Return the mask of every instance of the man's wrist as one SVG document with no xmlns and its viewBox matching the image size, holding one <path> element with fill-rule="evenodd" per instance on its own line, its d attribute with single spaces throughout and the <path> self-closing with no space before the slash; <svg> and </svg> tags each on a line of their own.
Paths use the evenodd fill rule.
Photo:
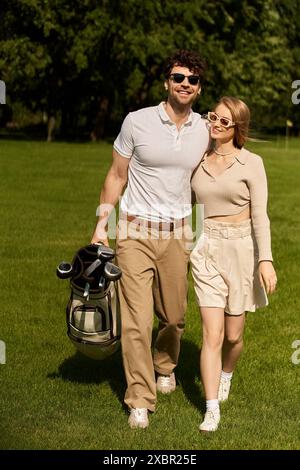
<svg viewBox="0 0 300 470">
<path fill-rule="evenodd" d="M 95 232 L 96 237 L 100 239 L 98 240 L 107 239 L 108 237 L 108 225 L 105 221 L 101 220 L 100 219 L 97 223 L 96 227 Z"/>
</svg>

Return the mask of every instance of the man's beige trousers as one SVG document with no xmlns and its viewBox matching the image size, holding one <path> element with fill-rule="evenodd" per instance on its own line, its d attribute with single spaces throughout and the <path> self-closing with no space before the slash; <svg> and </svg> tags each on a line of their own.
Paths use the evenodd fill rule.
<svg viewBox="0 0 300 470">
<path fill-rule="evenodd" d="M 122 333 L 121 341 L 124 367 L 127 383 L 125 402 L 129 408 L 146 408 L 151 411 L 155 410 L 156 394 L 155 370 L 158 374 L 170 375 L 177 364 L 180 348 L 180 341 L 184 327 L 184 314 L 186 309 L 188 284 L 187 277 L 189 254 L 186 236 L 181 234 L 186 231 L 186 227 L 169 231 L 161 231 L 137 225 L 121 220 L 119 226 L 117 237 L 116 252 L 117 262 L 122 271 L 119 289 L 121 307 Z M 153 321 L 153 311 L 159 319 L 159 329 L 152 356 L 151 348 Z"/>
</svg>

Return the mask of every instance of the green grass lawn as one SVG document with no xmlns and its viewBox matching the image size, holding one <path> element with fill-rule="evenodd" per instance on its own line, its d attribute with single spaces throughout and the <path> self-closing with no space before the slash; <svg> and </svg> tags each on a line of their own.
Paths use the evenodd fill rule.
<svg viewBox="0 0 300 470">
<path fill-rule="evenodd" d="M 77 354 L 66 335 L 65 308 L 69 293 L 68 281 L 57 280 L 55 272 L 58 261 L 71 260 L 76 250 L 89 242 L 94 226 L 99 191 L 110 162 L 111 144 L 78 144 L 0 141 L 1 193 L 1 282 L 0 339 L 6 343 L 6 364 L 0 364 L 0 449 L 293 449 L 300 449 L 299 419 L 300 415 L 299 384 L 300 366 L 292 363 L 292 342 L 300 337 L 300 279 L 298 273 L 300 262 L 299 244 L 300 240 L 300 139 L 290 140 L 288 150 L 284 142 L 276 140 L 265 143 L 252 143 L 249 147 L 264 158 L 269 180 L 269 213 L 272 225 L 273 252 L 279 280 L 278 291 L 271 299 L 269 307 L 248 315 L 245 336 L 245 349 L 234 376 L 230 400 L 222 406 L 222 421 L 218 432 L 207 435 L 199 432 L 198 427 L 204 408 L 204 400 L 199 376 L 198 359 L 201 336 L 199 316 L 191 281 L 186 327 L 177 375 L 179 385 L 172 396 L 158 396 L 157 412 L 151 416 L 148 430 L 130 430 L 127 423 L 127 413 L 122 404 L 125 384 L 120 353 L 102 362 L 95 362 Z"/>
</svg>

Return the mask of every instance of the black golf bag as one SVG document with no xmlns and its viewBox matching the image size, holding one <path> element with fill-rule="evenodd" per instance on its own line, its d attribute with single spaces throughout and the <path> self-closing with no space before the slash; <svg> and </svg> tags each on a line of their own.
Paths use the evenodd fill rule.
<svg viewBox="0 0 300 470">
<path fill-rule="evenodd" d="M 91 358 L 101 360 L 117 351 L 120 344 L 121 328 L 120 309 L 116 282 L 121 276 L 121 271 L 117 266 L 110 262 L 114 256 L 114 250 L 103 245 L 96 244 L 83 247 L 76 253 L 71 264 L 63 261 L 57 268 L 57 276 L 62 279 L 70 278 L 71 295 L 66 310 L 67 334 L 78 351 Z"/>
</svg>

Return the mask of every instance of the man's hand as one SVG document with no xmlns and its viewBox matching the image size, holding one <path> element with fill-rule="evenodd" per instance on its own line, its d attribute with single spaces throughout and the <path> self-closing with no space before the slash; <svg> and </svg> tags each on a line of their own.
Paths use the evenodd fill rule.
<svg viewBox="0 0 300 470">
<path fill-rule="evenodd" d="M 109 247 L 109 242 L 107 234 L 107 231 L 104 229 L 102 224 L 100 222 L 97 223 L 96 228 L 91 240 L 91 244 L 103 243 L 105 245 Z"/>
<path fill-rule="evenodd" d="M 98 239 L 98 238 L 93 236 L 92 241 L 91 239 L 91 244 L 103 244 L 108 247 L 110 246 L 109 243 L 109 242 L 108 238 L 104 239 Z"/>
</svg>

